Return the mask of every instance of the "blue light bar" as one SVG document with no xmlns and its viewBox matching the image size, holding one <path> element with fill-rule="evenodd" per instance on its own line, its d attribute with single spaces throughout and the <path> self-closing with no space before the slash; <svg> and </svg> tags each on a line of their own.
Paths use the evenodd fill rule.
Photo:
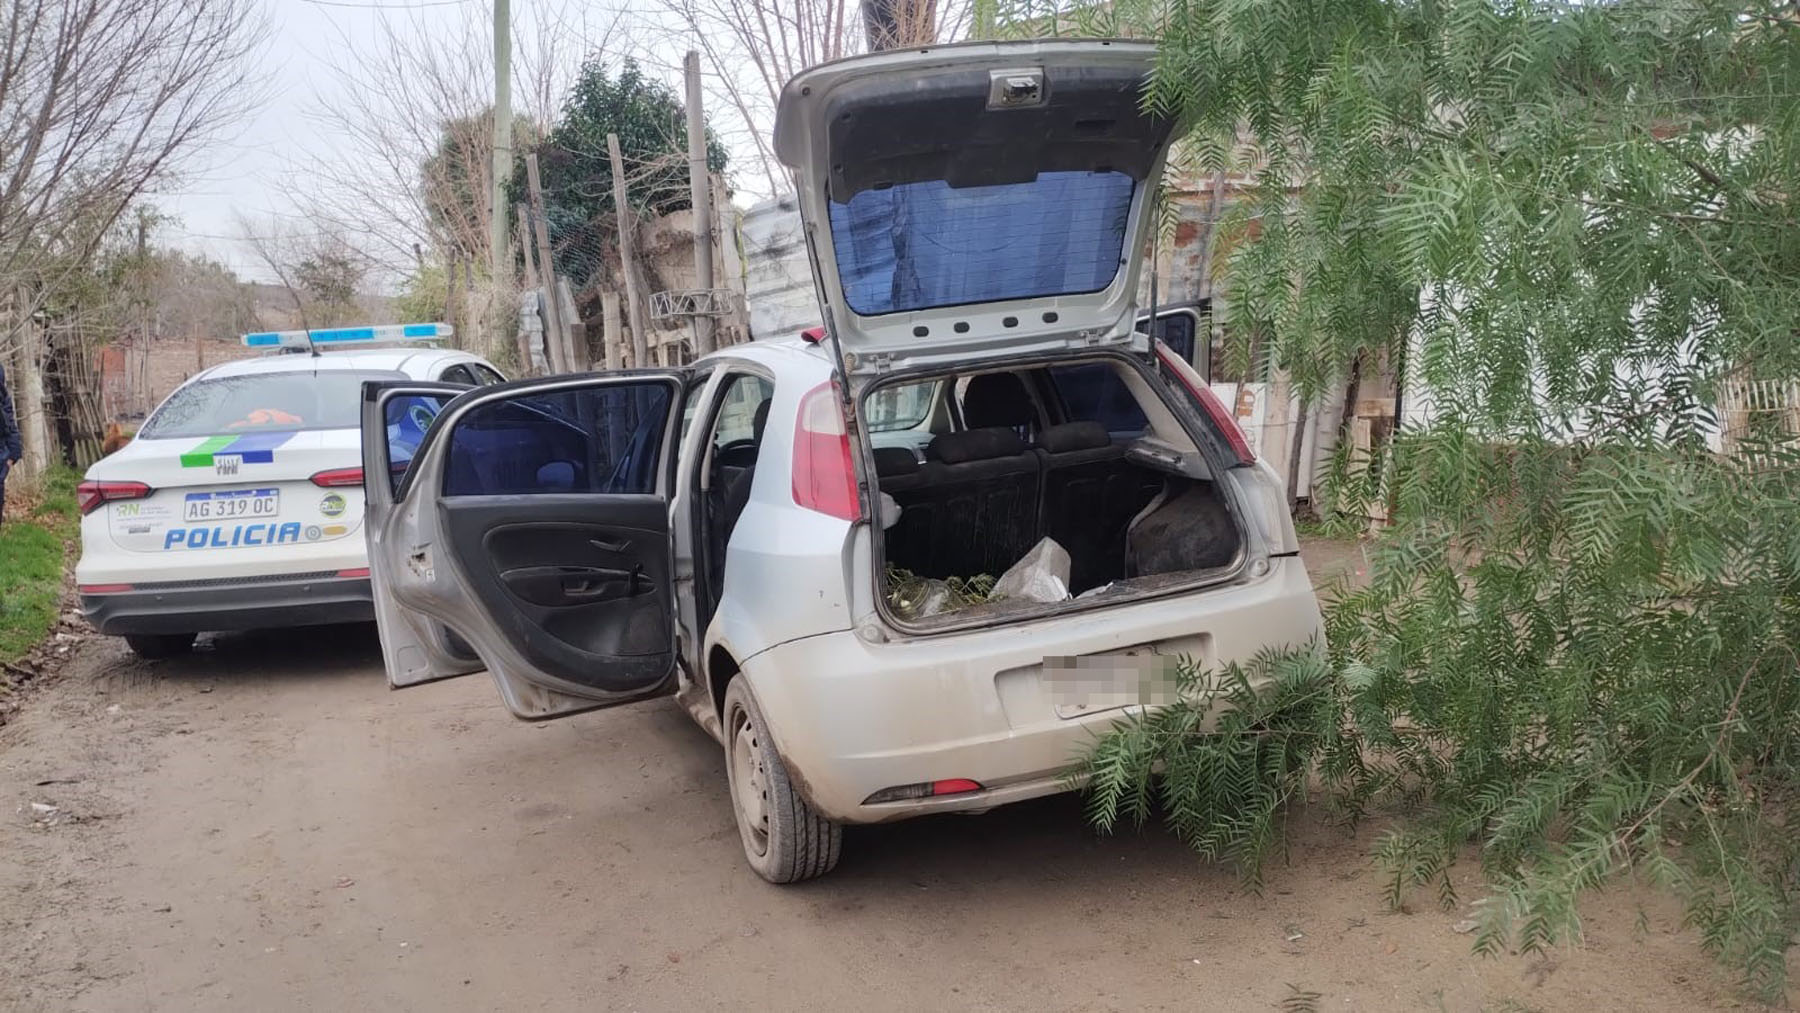
<svg viewBox="0 0 1800 1013">
<path fill-rule="evenodd" d="M 455 332 L 450 324 L 438 322 L 430 323 L 382 325 L 321 329 L 302 331 L 260 332 L 244 334 L 241 339 L 245 347 L 260 348 L 307 348 L 316 346 L 362 344 L 399 341 L 425 341 L 451 338 Z"/>
</svg>

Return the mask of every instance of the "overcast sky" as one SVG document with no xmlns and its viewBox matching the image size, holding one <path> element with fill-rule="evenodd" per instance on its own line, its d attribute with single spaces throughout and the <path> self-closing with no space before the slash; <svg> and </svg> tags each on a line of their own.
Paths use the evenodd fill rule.
<svg viewBox="0 0 1800 1013">
<path fill-rule="evenodd" d="M 263 59 L 268 101 L 221 145 L 197 154 L 180 184 L 151 198 L 177 220 L 162 231 L 164 242 L 214 257 L 250 279 L 273 280 L 271 273 L 241 239 L 240 216 L 259 222 L 278 220 L 303 233 L 309 226 L 296 207 L 307 181 L 302 170 L 319 154 L 353 163 L 358 154 L 315 115 L 332 96 L 359 85 L 359 73 L 343 73 L 352 46 L 366 51 L 385 21 L 402 24 L 408 32 L 447 39 L 465 37 L 469 19 L 491 19 L 489 0 L 264 0 L 270 31 Z M 554 61 L 565 79 L 573 75 L 583 53 L 604 41 L 623 46 L 605 27 L 615 22 L 607 0 L 513 0 L 515 73 L 540 27 L 536 20 L 556 16 L 560 51 Z M 658 33 L 644 0 L 617 0 L 629 4 L 635 21 L 630 48 L 648 72 L 678 86 L 681 43 L 678 33 Z M 516 82 L 514 107 L 522 112 L 527 105 Z M 716 128 L 721 110 L 708 107 Z"/>
</svg>

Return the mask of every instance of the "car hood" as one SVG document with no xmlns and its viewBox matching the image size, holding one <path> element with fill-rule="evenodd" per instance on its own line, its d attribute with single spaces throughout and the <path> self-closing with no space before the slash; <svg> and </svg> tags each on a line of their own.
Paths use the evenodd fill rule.
<svg viewBox="0 0 1800 1013">
<path fill-rule="evenodd" d="M 793 78 L 782 91 L 775 128 L 776 154 L 795 171 L 821 302 L 844 355 L 845 372 L 860 377 L 899 367 L 1001 359 L 1028 352 L 1141 342 L 1134 329 L 1137 282 L 1153 194 L 1176 124 L 1143 103 L 1143 86 L 1154 62 L 1154 46 L 1136 42 L 1039 40 L 891 51 L 820 65 Z"/>
</svg>

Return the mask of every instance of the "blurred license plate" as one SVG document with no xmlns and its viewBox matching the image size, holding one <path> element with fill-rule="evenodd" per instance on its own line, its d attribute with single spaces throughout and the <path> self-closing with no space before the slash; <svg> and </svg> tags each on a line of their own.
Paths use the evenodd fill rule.
<svg viewBox="0 0 1800 1013">
<path fill-rule="evenodd" d="M 1173 702 L 1178 697 L 1176 679 L 1180 658 L 1133 647 L 1119 652 L 1071 657 L 1045 657 L 1042 670 L 1057 715 L 1062 718 L 1074 718 L 1098 712 L 1132 706 L 1157 706 Z"/>
<path fill-rule="evenodd" d="M 185 495 L 184 520 L 188 522 L 270 518 L 279 514 L 279 490 L 274 488 L 190 493 Z"/>
</svg>

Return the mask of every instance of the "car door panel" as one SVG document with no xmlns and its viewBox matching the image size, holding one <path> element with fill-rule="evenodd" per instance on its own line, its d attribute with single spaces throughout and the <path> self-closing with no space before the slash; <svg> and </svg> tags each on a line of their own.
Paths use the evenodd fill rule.
<svg viewBox="0 0 1800 1013">
<path fill-rule="evenodd" d="M 478 388 L 448 404 L 433 422 L 382 526 L 370 563 L 399 611 L 447 627 L 481 659 L 514 715 L 534 721 L 666 694 L 673 688 L 674 616 L 666 461 L 679 413 L 681 373 L 661 370 L 655 374 L 587 375 Z"/>
<path fill-rule="evenodd" d="M 608 693 L 624 693 L 654 682 L 670 665 L 674 637 L 662 604 L 671 592 L 666 503 L 656 496 L 633 497 L 609 505 L 606 521 L 594 520 L 589 496 L 536 497 L 528 520 L 518 520 L 516 504 L 503 497 L 456 498 L 443 502 L 444 528 L 481 606 L 495 621 L 529 631 L 519 642 L 520 653 L 534 666 L 576 673 L 583 684 Z"/>
<path fill-rule="evenodd" d="M 483 664 L 455 633 L 396 603 L 387 569 L 373 564 L 384 552 L 384 520 L 393 513 L 396 492 L 436 416 L 466 388 L 454 384 L 419 381 L 402 381 L 390 383 L 365 383 L 362 406 L 364 483 L 366 504 L 364 526 L 377 624 L 390 687 L 401 688 L 483 671 Z"/>
</svg>

